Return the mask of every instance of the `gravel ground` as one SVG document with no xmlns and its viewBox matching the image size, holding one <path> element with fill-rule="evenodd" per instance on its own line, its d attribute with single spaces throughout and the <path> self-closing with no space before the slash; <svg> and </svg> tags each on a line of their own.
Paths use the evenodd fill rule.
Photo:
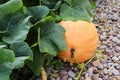
<svg viewBox="0 0 120 80">
<path fill-rule="evenodd" d="M 97 58 L 93 60 L 88 64 L 84 70 L 84 71 L 80 79 L 78 80 L 120 80 L 120 0 L 97 0 L 97 7 L 94 11 L 94 22 L 98 30 L 99 38 L 99 45 L 97 50 L 101 51 L 103 53 L 103 57 L 101 58 L 98 57 L 101 55 L 97 54 L 95 55 L 99 58 Z M 80 70 L 77 66 L 75 63 L 75 65 L 71 65 L 68 63 L 64 63 L 64 65 L 62 69 L 60 70 L 52 70 L 52 74 L 53 72 L 54 74 L 49 75 L 49 80 L 75 80 L 75 78 L 78 74 Z"/>
</svg>

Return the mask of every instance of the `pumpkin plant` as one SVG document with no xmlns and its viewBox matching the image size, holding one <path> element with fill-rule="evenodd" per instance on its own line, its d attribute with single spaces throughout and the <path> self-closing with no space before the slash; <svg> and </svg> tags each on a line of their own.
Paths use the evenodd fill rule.
<svg viewBox="0 0 120 80">
<path fill-rule="evenodd" d="M 90 4 L 88 0 L 36 0 L 0 0 L 0 80 L 9 80 L 9 79 L 13 80 L 17 79 L 18 80 L 24 76 L 18 75 L 20 77 L 13 77 L 15 76 L 14 72 L 15 70 L 18 74 L 21 71 L 25 71 L 26 75 L 24 74 L 22 75 L 25 75 L 24 78 L 26 80 L 30 79 L 32 77 L 26 78 L 27 72 L 27 71 L 23 69 L 28 68 L 32 74 L 33 73 L 35 76 L 39 76 L 41 73 L 47 66 L 52 65 L 56 67 L 57 68 L 61 66 L 61 60 L 55 57 L 62 51 L 67 50 L 69 49 L 72 53 L 70 53 L 69 57 L 70 60 L 72 56 L 73 57 L 77 57 L 76 55 L 80 55 L 76 53 L 73 52 L 75 52 L 83 49 L 81 47 L 87 48 L 87 53 L 88 53 L 90 49 L 90 55 L 87 56 L 85 60 L 81 60 L 77 59 L 79 63 L 86 60 L 92 56 L 92 53 L 96 47 L 97 43 L 97 35 L 95 31 L 96 31 L 92 22 L 91 22 L 93 18 L 93 13 L 92 15 Z M 70 43 L 68 43 L 68 39 L 74 43 L 79 43 L 74 47 L 69 47 Z M 72 29 L 76 31 L 77 31 L 72 34 L 68 34 Z M 71 25 L 75 24 L 76 25 L 71 27 L 71 26 L 67 28 L 66 26 L 67 24 Z M 64 56 L 69 54 L 63 54 L 60 56 Z M 84 55 L 79 54 L 82 56 L 86 55 L 86 53 L 85 52 Z M 89 36 L 85 36 L 89 34 L 92 34 Z M 80 31 L 76 30 L 80 28 Z M 73 34 L 77 34 L 75 35 L 75 39 Z M 81 26 L 77 26 L 76 24 L 80 25 Z M 86 50 L 84 49 L 83 53 Z M 88 46 L 84 46 L 88 44 Z M 91 49 L 89 48 L 87 47 L 91 47 Z M 69 61 L 67 56 L 67 60 Z M 95 38 L 95 40 L 92 39 Z M 88 32 L 85 31 L 90 31 Z M 80 44 L 79 42 L 80 39 Z M 82 46 L 79 45 L 84 45 Z M 74 61 L 76 60 L 71 60 Z"/>
</svg>

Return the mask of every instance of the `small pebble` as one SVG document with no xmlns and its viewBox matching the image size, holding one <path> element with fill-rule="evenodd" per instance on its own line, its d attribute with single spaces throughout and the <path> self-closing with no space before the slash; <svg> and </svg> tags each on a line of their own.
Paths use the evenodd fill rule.
<svg viewBox="0 0 120 80">
<path fill-rule="evenodd" d="M 61 70 L 61 74 L 67 74 L 67 71 L 63 70 Z"/>
<path fill-rule="evenodd" d="M 108 72 L 107 68 L 106 68 L 103 70 L 104 74 L 107 74 Z"/>
<path fill-rule="evenodd" d="M 120 76 L 114 76 L 115 79 L 120 80 Z"/>
<path fill-rule="evenodd" d="M 115 75 L 120 75 L 120 72 L 118 70 L 114 69 L 113 68 L 111 72 Z"/>
<path fill-rule="evenodd" d="M 92 76 L 93 74 L 93 67 L 92 67 L 88 69 L 87 72 L 89 76 Z M 87 74 L 86 73 L 86 75 L 87 75 Z"/>
<path fill-rule="evenodd" d="M 98 66 L 96 67 L 100 70 L 104 68 L 102 63 Z"/>
<path fill-rule="evenodd" d="M 103 74 L 99 74 L 99 77 L 102 78 L 105 76 Z"/>
<path fill-rule="evenodd" d="M 117 36 L 120 40 L 120 34 L 117 34 Z"/>
<path fill-rule="evenodd" d="M 119 61 L 120 60 L 120 56 L 118 56 Z M 120 54 L 120 53 L 119 52 L 119 54 Z"/>
<path fill-rule="evenodd" d="M 68 75 L 63 75 L 65 76 L 61 79 L 64 80 L 68 80 Z"/>
<path fill-rule="evenodd" d="M 118 38 L 117 37 L 114 37 L 113 36 L 112 41 L 116 43 L 118 40 Z"/>
<path fill-rule="evenodd" d="M 70 70 L 68 73 L 69 76 L 74 77 L 77 75 L 72 71 Z"/>
<path fill-rule="evenodd" d="M 120 46 L 116 46 L 115 49 L 116 52 L 119 53 L 120 53 Z"/>
<path fill-rule="evenodd" d="M 113 62 L 119 62 L 119 59 L 115 56 L 112 58 Z"/>
<path fill-rule="evenodd" d="M 120 65 L 116 65 L 115 67 L 118 71 L 120 69 Z"/>
<path fill-rule="evenodd" d="M 120 40 L 118 40 L 116 44 L 118 46 L 120 46 Z"/>
<path fill-rule="evenodd" d="M 93 73 L 95 74 L 98 74 L 99 72 L 99 70 L 95 69 L 93 69 Z"/>
<path fill-rule="evenodd" d="M 58 78 L 55 80 L 61 80 L 60 77 L 56 77 Z"/>
<path fill-rule="evenodd" d="M 95 66 L 99 66 L 100 64 L 100 60 L 98 59 L 96 60 L 92 63 L 94 67 Z"/>
<path fill-rule="evenodd" d="M 94 79 L 91 80 L 99 80 L 99 74 L 95 74 L 91 77 Z"/>
<path fill-rule="evenodd" d="M 106 36 L 101 35 L 100 38 L 100 40 L 106 40 Z"/>
<path fill-rule="evenodd" d="M 72 80 L 72 78 L 68 78 L 68 80 Z"/>
<path fill-rule="evenodd" d="M 87 73 L 85 76 L 85 80 L 91 80 L 91 75 L 90 77 Z"/>
</svg>

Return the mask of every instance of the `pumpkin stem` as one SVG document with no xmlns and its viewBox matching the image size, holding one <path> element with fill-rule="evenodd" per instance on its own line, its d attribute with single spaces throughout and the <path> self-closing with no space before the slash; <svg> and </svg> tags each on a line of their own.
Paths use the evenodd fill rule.
<svg viewBox="0 0 120 80">
<path fill-rule="evenodd" d="M 75 49 L 72 48 L 71 51 L 71 58 L 73 58 L 74 53 Z"/>
</svg>

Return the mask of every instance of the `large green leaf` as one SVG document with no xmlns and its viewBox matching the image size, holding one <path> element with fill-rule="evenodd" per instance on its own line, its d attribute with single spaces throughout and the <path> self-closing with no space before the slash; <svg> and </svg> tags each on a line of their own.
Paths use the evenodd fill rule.
<svg viewBox="0 0 120 80">
<path fill-rule="evenodd" d="M 33 61 L 27 61 L 27 64 L 28 66 L 33 72 L 36 76 L 39 76 L 41 72 L 41 66 L 45 66 L 49 65 L 52 60 L 53 60 L 53 56 L 50 55 L 46 53 L 42 53 L 40 52 L 38 47 L 33 47 L 34 56 Z"/>
<path fill-rule="evenodd" d="M 23 67 L 25 63 L 26 60 L 32 60 L 33 55 L 32 51 L 28 45 L 27 43 L 23 42 L 14 42 L 16 43 L 12 43 L 10 47 L 10 49 L 11 49 L 13 50 L 4 49 L 0 49 L 0 80 L 9 80 L 9 77 L 13 69 L 18 69 Z"/>
<path fill-rule="evenodd" d="M 51 17 L 50 17 L 46 19 L 45 19 L 37 24 L 36 26 L 40 27 L 38 30 L 38 40 L 40 52 L 44 52 L 49 54 L 53 56 L 56 56 L 58 52 L 58 51 L 63 50 L 65 50 L 67 48 L 65 38 L 64 40 L 64 35 L 65 29 L 61 26 L 60 25 L 55 23 Z"/>
<path fill-rule="evenodd" d="M 2 16 L 0 16 L 0 33 L 4 33 L 7 32 L 8 28 L 8 23 L 10 19 L 10 16 L 6 15 Z"/>
<path fill-rule="evenodd" d="M 6 62 L 4 63 L 0 63 L 0 80 L 9 80 L 9 77 L 12 72 L 13 69 L 18 69 L 23 67 L 24 65 L 25 60 L 29 58 L 28 56 L 24 56 L 22 57 L 16 57 L 13 63 Z"/>
<path fill-rule="evenodd" d="M 9 62 L 13 62 L 15 58 L 14 52 L 12 50 L 6 49 L 0 49 L 0 63 Z"/>
<path fill-rule="evenodd" d="M 62 20 L 70 20 L 74 21 L 81 20 L 92 21 L 93 19 L 93 15 L 91 11 L 91 6 L 89 2 L 89 0 L 63 0 L 67 3 L 62 4 L 61 7 L 60 11 L 60 15 L 62 18 Z"/>
<path fill-rule="evenodd" d="M 32 16 L 34 24 L 37 20 L 38 21 L 47 16 L 49 12 L 49 8 L 48 8 L 45 6 L 33 6 L 35 7 L 30 7 L 27 9 L 27 13 L 31 16 Z"/>
<path fill-rule="evenodd" d="M 0 42 L 0 48 L 7 48 L 8 46 L 6 43 L 2 42 Z"/>
<path fill-rule="evenodd" d="M 4 33 L 7 32 L 9 24 L 10 19 L 10 15 L 13 14 L 22 8 L 23 5 L 22 0 L 9 0 L 9 1 L 5 3 L 0 5 L 0 33 Z M 0 1 L 1 3 L 5 2 L 5 0 L 4 1 Z"/>
<path fill-rule="evenodd" d="M 0 62 L 0 80 L 10 80 L 9 77 L 12 71 L 13 67 L 14 66 L 8 63 L 3 63 L 1 64 Z"/>
<path fill-rule="evenodd" d="M 12 43 L 18 41 L 24 41 L 26 38 L 29 31 L 31 27 L 31 25 L 29 21 L 30 17 L 31 16 L 25 17 L 25 14 L 24 16 L 23 12 L 18 11 L 18 12 L 11 16 L 8 22 L 6 20 L 6 22 L 8 25 L 8 31 L 4 34 L 2 36 L 2 40 L 7 43 Z"/>
<path fill-rule="evenodd" d="M 44 61 L 44 54 L 42 52 L 41 54 L 38 47 L 34 47 L 33 50 L 34 54 L 33 61 L 27 61 L 27 64 L 28 66 L 33 72 L 36 76 L 39 76 L 40 72 L 40 67 L 43 65 Z"/>
<path fill-rule="evenodd" d="M 30 57 L 31 61 L 33 57 L 33 53 L 31 49 L 27 43 L 25 42 L 15 42 L 11 44 L 10 48 L 15 52 L 15 56 L 18 57 Z"/>
<path fill-rule="evenodd" d="M 16 12 L 17 11 L 23 6 L 22 0 L 9 0 L 9 1 L 5 3 L 0 5 L 0 16 L 3 15 L 11 14 Z"/>
<path fill-rule="evenodd" d="M 25 63 L 25 59 L 26 60 L 30 58 L 30 56 L 23 56 L 19 57 L 16 57 L 14 62 L 10 64 L 14 65 L 13 66 L 13 69 L 18 69 L 23 67 Z"/>
</svg>

